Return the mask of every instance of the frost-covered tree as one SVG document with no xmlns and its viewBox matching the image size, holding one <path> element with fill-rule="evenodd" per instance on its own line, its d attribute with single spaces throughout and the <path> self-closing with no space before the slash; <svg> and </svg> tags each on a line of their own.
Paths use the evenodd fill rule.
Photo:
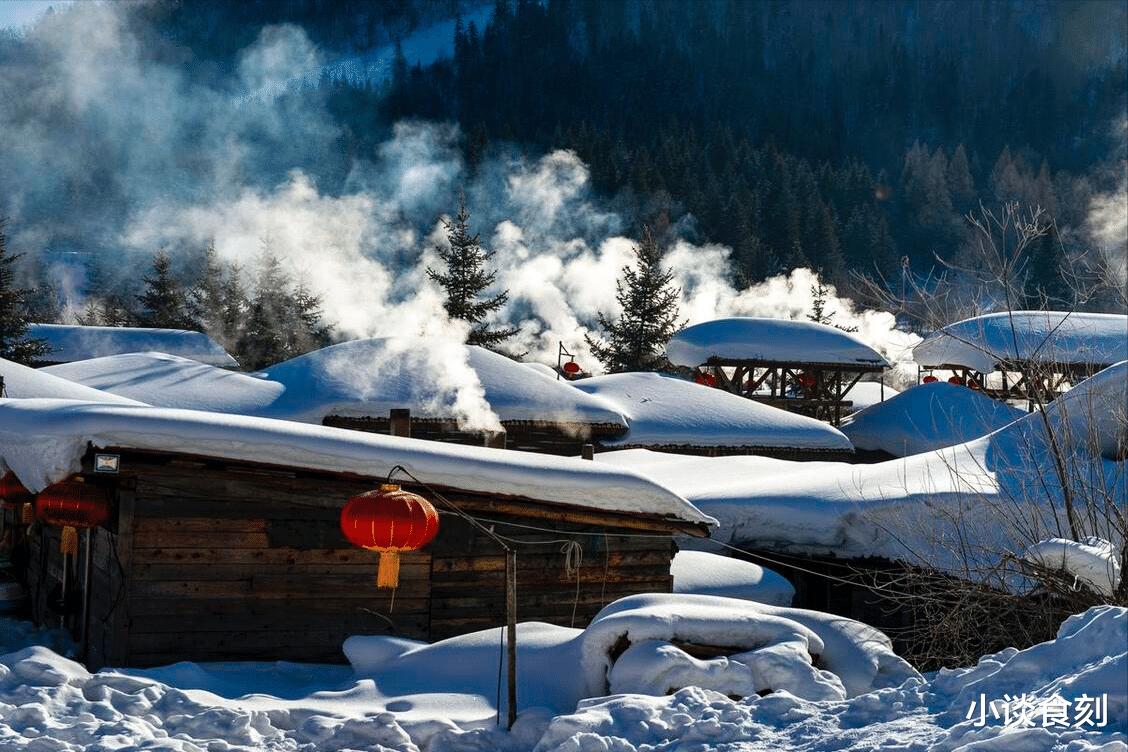
<svg viewBox="0 0 1128 752">
<path fill-rule="evenodd" d="M 482 293 L 495 281 L 497 271 L 487 271 L 486 264 L 494 254 L 482 248 L 478 235 L 470 233 L 468 222 L 470 215 L 465 206 L 465 195 L 460 193 L 458 214 L 451 220 L 443 220 L 449 246 L 437 245 L 434 249 L 446 266 L 445 274 L 428 266 L 427 275 L 442 287 L 445 294 L 444 309 L 451 318 L 468 322 L 472 327 L 467 339 L 468 344 L 494 348 L 515 334 L 517 328 L 492 328 L 485 320 L 489 314 L 501 308 L 509 298 L 506 290 L 491 297 L 483 297 Z"/>
<path fill-rule="evenodd" d="M 8 255 L 6 248 L 5 220 L 0 219 L 0 358 L 29 365 L 52 351 L 45 340 L 29 337 L 27 332 L 30 322 L 28 316 L 28 301 L 31 290 L 16 286 L 14 264 L 22 255 Z"/>
<path fill-rule="evenodd" d="M 679 321 L 679 306 L 680 290 L 672 285 L 673 273 L 661 267 L 661 252 L 649 227 L 644 227 L 641 242 L 633 249 L 636 257 L 635 265 L 623 267 L 621 278 L 616 283 L 616 297 L 622 312 L 617 320 L 612 321 L 601 311 L 597 319 L 606 339 L 585 335 L 589 347 L 609 372 L 658 370 L 668 366 L 664 348 L 670 338 L 685 322 Z"/>
</svg>

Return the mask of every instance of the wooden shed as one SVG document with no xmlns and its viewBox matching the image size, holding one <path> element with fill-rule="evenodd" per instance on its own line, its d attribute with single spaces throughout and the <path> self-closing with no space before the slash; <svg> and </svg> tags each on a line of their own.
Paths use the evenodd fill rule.
<svg viewBox="0 0 1128 752">
<path fill-rule="evenodd" d="M 1054 399 L 1079 382 L 1116 363 L 1128 359 L 1128 315 L 1046 311 L 1010 311 L 970 318 L 945 326 L 914 347 L 913 354 L 924 379 L 937 378 L 930 373 L 935 370 L 950 372 L 949 381 L 974 389 L 997 399 L 1026 406 L 1029 411 Z"/>
<path fill-rule="evenodd" d="M 667 346 L 667 356 L 673 364 L 690 369 L 696 381 L 778 408 L 820 419 L 837 426 L 851 404 L 845 395 L 867 374 L 881 374 L 889 365 L 883 356 L 850 334 L 835 327 L 808 321 L 742 317 L 734 317 L 705 322 L 686 328 L 672 337 Z"/>
<path fill-rule="evenodd" d="M 0 457 L 32 491 L 70 475 L 105 491 L 113 507 L 111 522 L 81 535 L 78 554 L 68 566 L 59 553 L 59 528 L 38 521 L 22 531 L 21 572 L 31 596 L 31 617 L 38 624 L 69 626 L 83 646 L 88 665 L 147 666 L 179 661 L 264 660 L 343 662 L 341 642 L 351 634 L 389 634 L 430 641 L 505 623 L 505 551 L 468 518 L 502 536 L 517 552 L 517 618 L 583 627 L 603 605 L 633 592 L 670 592 L 674 534 L 705 535 L 711 520 L 679 496 L 636 474 L 581 460 L 448 445 L 269 420 L 184 411 L 67 402 L 0 400 Z M 403 555 L 399 587 L 392 591 L 375 588 L 376 554 L 350 546 L 340 531 L 339 515 L 347 499 L 380 485 L 398 465 L 395 478 L 436 505 L 441 521 L 438 537 L 423 551 Z M 20 524 L 17 510 L 4 512 L 9 529 Z"/>
</svg>

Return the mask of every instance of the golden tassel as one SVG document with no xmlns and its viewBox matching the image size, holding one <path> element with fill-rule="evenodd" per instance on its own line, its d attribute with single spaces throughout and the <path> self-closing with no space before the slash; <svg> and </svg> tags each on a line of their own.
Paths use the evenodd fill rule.
<svg viewBox="0 0 1128 752">
<path fill-rule="evenodd" d="M 62 529 L 60 541 L 60 553 L 64 556 L 77 554 L 78 546 L 78 538 L 77 531 L 74 527 L 66 526 Z"/>
<path fill-rule="evenodd" d="M 24 525 L 31 525 L 35 520 L 35 509 L 33 503 L 23 503 L 21 511 L 21 517 L 20 522 Z"/>
<path fill-rule="evenodd" d="M 398 587 L 400 558 L 398 551 L 382 551 L 380 554 L 377 577 L 377 587 L 382 588 L 390 588 L 394 589 Z"/>
</svg>

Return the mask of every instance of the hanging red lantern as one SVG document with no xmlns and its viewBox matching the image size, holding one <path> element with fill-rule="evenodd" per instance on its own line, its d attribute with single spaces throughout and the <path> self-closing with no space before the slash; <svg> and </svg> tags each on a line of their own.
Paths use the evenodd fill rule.
<svg viewBox="0 0 1128 752">
<path fill-rule="evenodd" d="M 72 555 L 77 553 L 77 527 L 94 528 L 107 524 L 111 517 L 111 501 L 109 493 L 104 489 L 76 480 L 65 480 L 49 487 L 37 495 L 35 501 L 36 514 L 44 523 L 63 526 L 60 547 L 62 555 Z"/>
<path fill-rule="evenodd" d="M 717 383 L 716 377 L 712 373 L 698 372 L 694 374 L 694 381 L 699 384 L 712 387 L 716 387 Z"/>
<path fill-rule="evenodd" d="M 562 368 L 565 373 L 569 375 L 574 375 L 578 374 L 581 370 L 580 365 L 574 361 L 568 361 L 563 364 Z"/>
<path fill-rule="evenodd" d="M 350 499 L 342 510 L 340 523 L 343 533 L 354 545 L 380 553 L 376 586 L 383 588 L 394 588 L 398 587 L 399 555 L 401 551 L 417 550 L 431 541 L 438 532 L 439 522 L 438 513 L 430 502 L 416 494 L 402 490 L 395 484 L 383 484 L 379 490 L 364 493 Z"/>
<path fill-rule="evenodd" d="M 980 390 L 981 388 L 980 384 L 973 380 L 967 382 L 967 387 L 973 390 Z"/>
<path fill-rule="evenodd" d="M 938 382 L 939 379 L 933 375 L 927 375 L 922 379 L 922 383 L 933 383 Z"/>
<path fill-rule="evenodd" d="M 19 508 L 25 503 L 33 503 L 34 497 L 23 485 L 18 479 L 13 472 L 9 471 L 0 479 L 0 495 L 4 508 L 13 509 Z"/>
<path fill-rule="evenodd" d="M 966 383 L 963 378 L 959 376 L 954 375 L 948 379 L 948 382 L 954 385 L 962 386 Z"/>
<path fill-rule="evenodd" d="M 815 385 L 816 379 L 814 375 L 805 372 L 799 374 L 798 379 L 799 383 L 804 387 L 809 388 Z"/>
</svg>

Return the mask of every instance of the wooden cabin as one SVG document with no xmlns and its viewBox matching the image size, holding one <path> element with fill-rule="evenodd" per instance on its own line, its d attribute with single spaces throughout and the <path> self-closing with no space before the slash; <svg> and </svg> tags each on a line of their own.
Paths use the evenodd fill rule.
<svg viewBox="0 0 1128 752">
<path fill-rule="evenodd" d="M 705 322 L 689 327 L 673 336 L 667 346 L 667 356 L 675 365 L 690 369 L 695 381 L 782 409 L 826 421 L 836 427 L 851 406 L 846 394 L 867 374 L 881 374 L 889 365 L 883 356 L 848 333 L 834 327 L 809 321 L 735 317 Z"/>
<path fill-rule="evenodd" d="M 42 522 L 21 528 L 16 510 L 6 512 L 6 528 L 18 530 L 20 573 L 31 597 L 30 616 L 36 624 L 69 627 L 84 648 L 83 660 L 92 667 L 161 665 L 178 661 L 269 660 L 343 662 L 342 641 L 352 634 L 387 634 L 428 641 L 505 624 L 505 550 L 465 516 L 501 536 L 517 551 L 517 619 L 582 627 L 606 604 L 631 593 L 672 591 L 673 535 L 705 536 L 711 520 L 679 497 L 640 476 L 587 461 L 445 445 L 269 420 L 177 411 L 85 405 L 82 414 L 99 414 L 106 433 L 92 437 L 73 468 L 74 476 L 105 491 L 113 502 L 110 523 L 80 534 L 78 553 L 68 565 L 59 552 L 60 529 Z M 340 511 L 349 498 L 380 486 L 395 465 L 412 469 L 393 478 L 433 503 L 440 513 L 440 533 L 423 551 L 403 554 L 399 588 L 381 591 L 375 585 L 377 554 L 350 545 L 340 530 Z M 46 435 L 36 436 L 34 413 L 52 411 L 42 405 L 24 415 L 9 415 L 20 400 L 0 400 L 0 418 L 8 428 L 22 425 L 29 441 L 57 439 L 75 408 L 62 405 Z M 14 434 L 0 430 L 0 460 Z M 151 437 L 171 427 L 176 431 L 161 441 Z"/>
<path fill-rule="evenodd" d="M 1026 407 L 1030 411 L 1053 400 L 1081 381 L 1128 357 L 1128 315 L 1041 311 L 1012 311 L 975 317 L 951 324 L 932 334 L 914 348 L 913 356 L 920 369 L 921 381 L 930 382 L 938 378 L 932 371 L 942 371 L 944 380 L 981 392 L 993 398 Z"/>
</svg>

